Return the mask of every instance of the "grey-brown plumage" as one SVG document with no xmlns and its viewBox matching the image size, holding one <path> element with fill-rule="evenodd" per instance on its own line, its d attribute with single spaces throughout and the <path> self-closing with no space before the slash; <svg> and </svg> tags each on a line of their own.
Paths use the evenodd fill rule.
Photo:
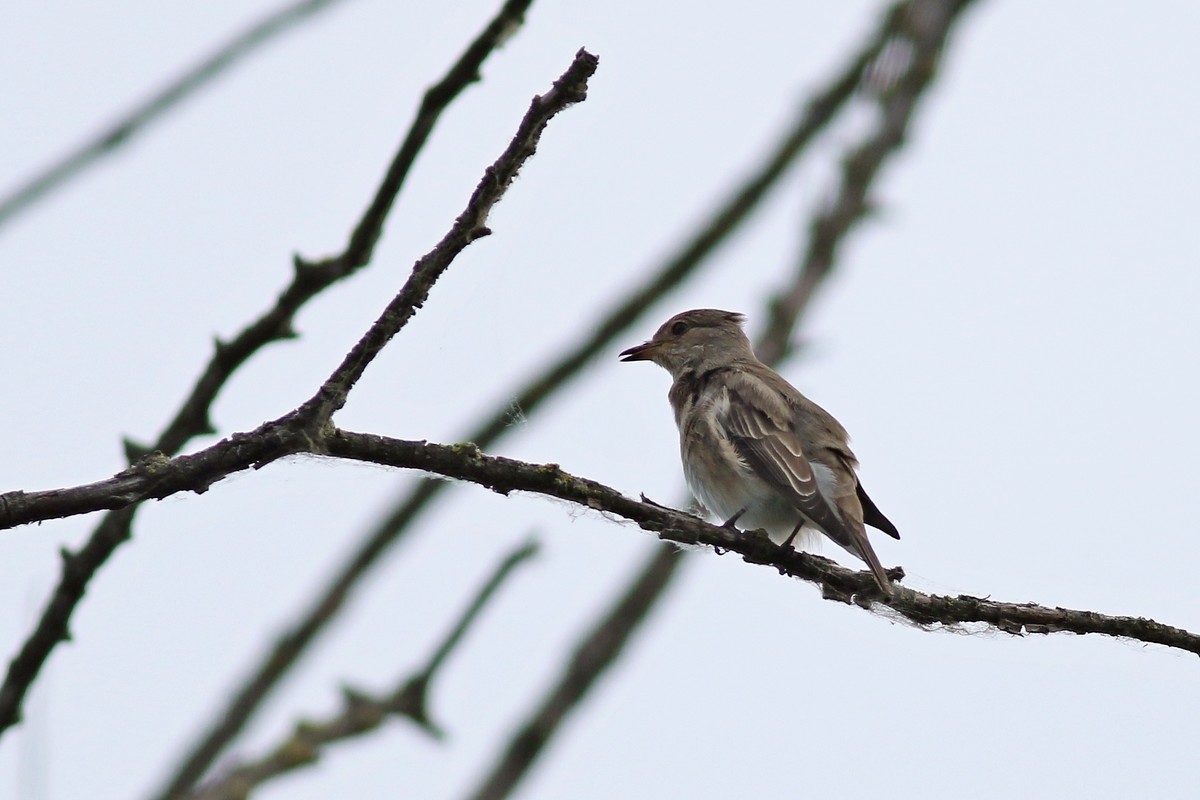
<svg viewBox="0 0 1200 800">
<path fill-rule="evenodd" d="M 679 313 L 661 326 L 650 341 L 622 352 L 623 361 L 650 360 L 668 370 L 674 380 L 668 395 L 679 430 L 685 476 L 690 489 L 709 511 L 746 529 L 765 528 L 773 540 L 789 545 L 812 527 L 867 563 L 881 588 L 889 592 L 892 586 L 867 537 L 864 522 L 898 539 L 900 533 L 867 496 L 856 475 L 857 460 L 850 449 L 845 428 L 756 357 L 742 329 L 743 315 L 706 308 Z"/>
</svg>

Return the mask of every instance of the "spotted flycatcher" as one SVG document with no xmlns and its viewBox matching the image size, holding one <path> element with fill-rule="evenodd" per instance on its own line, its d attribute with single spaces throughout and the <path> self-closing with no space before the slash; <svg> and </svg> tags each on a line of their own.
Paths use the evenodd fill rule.
<svg viewBox="0 0 1200 800">
<path fill-rule="evenodd" d="M 710 511 L 731 527 L 740 520 L 745 529 L 764 528 L 773 540 L 786 546 L 805 542 L 807 533 L 819 531 L 867 564 L 882 590 L 890 593 L 892 586 L 866 535 L 864 522 L 898 539 L 900 533 L 867 496 L 856 475 L 857 459 L 849 448 L 847 431 L 831 416 L 757 358 L 742 328 L 743 315 L 709 308 L 682 312 L 664 323 L 649 341 L 620 353 L 623 361 L 649 360 L 670 371 L 673 381 L 668 395 L 678 427 L 685 478 L 692 493 Z"/>
</svg>

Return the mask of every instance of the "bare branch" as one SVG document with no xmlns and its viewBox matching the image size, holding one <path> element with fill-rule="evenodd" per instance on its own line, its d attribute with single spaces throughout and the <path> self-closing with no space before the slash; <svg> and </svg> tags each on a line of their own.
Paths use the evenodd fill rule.
<svg viewBox="0 0 1200 800">
<path fill-rule="evenodd" d="M 302 0 L 274 12 L 252 25 L 121 117 L 114 123 L 0 199 L 0 227 L 81 173 L 95 162 L 126 144 L 175 106 L 189 97 L 272 39 L 320 12 L 336 4 L 342 0 Z"/>
<path fill-rule="evenodd" d="M 823 597 L 868 608 L 882 604 L 918 625 L 982 622 L 1008 633 L 1094 633 L 1140 640 L 1200 654 L 1200 635 L 1142 618 L 1116 617 L 1088 611 L 1001 602 L 963 595 L 952 597 L 930 595 L 899 586 L 892 596 L 882 594 L 869 572 L 850 570 L 827 559 L 774 544 L 761 532 L 738 532 L 646 500 L 638 502 L 603 484 L 567 473 L 554 464 L 536 464 L 482 454 L 474 444 L 443 445 L 344 431 L 327 427 L 307 440 L 313 448 L 304 452 L 428 472 L 475 483 L 502 494 L 523 491 L 554 497 L 594 510 L 616 514 L 672 543 L 706 546 L 739 553 L 747 562 L 775 567 L 782 573 L 820 585 Z M 158 468 L 161 474 L 181 473 L 169 479 L 172 486 L 180 486 L 190 467 L 186 463 L 188 455 L 166 461 Z M 905 577 L 901 567 L 888 570 L 894 582 Z M 218 460 L 231 458 L 227 453 L 213 452 L 207 457 Z M 209 451 L 233 450 L 219 445 Z"/>
<path fill-rule="evenodd" d="M 558 682 L 511 738 L 502 756 L 471 796 L 472 800 L 496 800 L 507 796 L 523 777 L 528 767 L 540 754 L 545 745 L 557 732 L 559 724 L 587 693 L 596 680 L 620 655 L 631 636 L 650 611 L 683 562 L 684 552 L 666 543 L 657 547 L 647 565 L 621 594 L 618 602 L 608 611 L 585 639 L 579 643 L 564 670 L 564 679 Z"/>
<path fill-rule="evenodd" d="M 230 472 L 262 466 L 290 452 L 312 452 L 324 424 L 366 366 L 423 301 L 433 283 L 448 266 L 454 256 L 479 235 L 488 212 L 503 195 L 522 164 L 534 153 L 537 141 L 549 118 L 585 97 L 586 82 L 597 66 L 597 58 L 581 50 L 550 92 L 534 100 L 510 146 L 488 170 L 449 234 L 428 254 L 417 262 L 412 275 L 381 317 L 324 386 L 306 405 L 249 433 L 236 434 L 201 452 L 169 459 L 163 454 L 150 454 L 107 481 L 68 490 L 27 493 L 18 491 L 0 495 L 0 528 L 96 510 L 124 508 L 150 498 L 163 497 L 181 490 L 201 492 Z M 35 630 L 11 664 L 0 694 L 0 732 L 18 722 L 21 701 L 54 646 L 67 638 L 67 624 L 89 578 L 127 536 L 131 510 L 105 520 L 80 554 L 64 553 L 63 577 Z"/>
<path fill-rule="evenodd" d="M 404 287 L 315 395 L 299 411 L 301 416 L 310 415 L 323 422 L 344 405 L 348 393 L 373 359 L 424 303 L 432 286 L 459 253 L 474 241 L 492 233 L 485 225 L 491 209 L 501 198 L 527 159 L 534 154 L 542 132 L 551 119 L 562 110 L 586 99 L 587 82 L 598 66 L 598 58 L 581 48 L 572 64 L 544 96 L 535 97 L 510 145 L 485 173 L 469 201 L 467 207 L 438 245 L 418 262 Z"/>
<path fill-rule="evenodd" d="M 182 796 L 199 800 L 242 800 L 265 782 L 317 761 L 324 746 L 375 730 L 390 716 L 407 718 L 434 737 L 442 737 L 441 729 L 433 723 L 428 714 L 428 696 L 431 683 L 438 676 L 441 667 L 485 607 L 517 566 L 535 556 L 539 547 L 532 540 L 508 555 L 498 566 L 434 651 L 423 668 L 398 684 L 388 695 L 375 697 L 358 690 L 344 689 L 342 710 L 323 721 L 297 723 L 287 738 L 262 758 L 231 766 L 222 776 Z"/>
<path fill-rule="evenodd" d="M 525 15 L 533 0 L 507 0 L 496 15 L 470 44 L 442 79 L 427 90 L 407 136 L 389 168 L 377 193 L 355 229 L 345 251 L 338 256 L 312 266 L 318 271 L 325 269 L 334 272 L 351 271 L 367 263 L 382 232 L 384 223 L 412 164 L 444 110 L 471 84 L 480 80 L 480 69 L 487 58 L 523 24 Z"/>
<path fill-rule="evenodd" d="M 917 104 L 936 75 L 938 63 L 955 19 L 973 0 L 915 0 L 898 7 L 890 22 L 892 33 L 887 46 L 869 69 L 867 85 L 875 88 L 879 124 L 862 144 L 852 149 L 842 161 L 841 181 L 833 201 L 815 214 L 810 227 L 808 245 L 793 284 L 771 298 L 769 321 L 757 351 L 760 358 L 771 364 L 787 357 L 793 324 L 834 266 L 837 248 L 851 229 L 869 211 L 868 192 L 884 163 L 901 148 Z"/>
<path fill-rule="evenodd" d="M 947 597 L 927 594 L 899 586 L 892 598 L 881 592 L 868 571 L 853 571 L 822 557 L 775 545 L 762 531 L 742 533 L 648 501 L 638 502 L 603 484 L 571 475 L 552 464 L 532 464 L 507 458 L 483 455 L 471 444 L 439 445 L 336 430 L 326 439 L 326 452 L 333 456 L 421 470 L 482 485 L 501 494 L 522 491 L 546 495 L 625 518 L 665 540 L 679 544 L 702 545 L 738 553 L 749 563 L 768 565 L 785 574 L 819 585 L 824 598 L 869 607 L 883 604 L 918 625 L 983 622 L 1007 633 L 1090 633 L 1129 638 L 1180 649 L 1200 655 L 1200 635 L 1142 618 L 1110 616 L 1093 612 L 996 601 L 968 596 Z M 903 569 L 893 568 L 888 571 L 893 580 L 903 579 Z"/>
<path fill-rule="evenodd" d="M 288 453 L 305 449 L 303 439 L 283 424 L 284 419 L 267 423 L 250 433 L 238 433 L 205 450 L 171 459 L 158 453 L 145 456 L 129 468 L 105 480 L 72 488 L 30 492 L 14 491 L 0 495 L 0 529 L 103 510 L 125 509 L 148 499 L 159 499 L 181 491 L 205 492 L 211 484 L 234 472 L 265 465 Z"/>
</svg>

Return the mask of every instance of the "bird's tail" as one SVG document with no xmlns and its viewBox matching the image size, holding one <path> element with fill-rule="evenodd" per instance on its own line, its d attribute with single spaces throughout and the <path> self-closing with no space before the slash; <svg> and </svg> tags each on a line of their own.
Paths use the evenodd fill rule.
<svg viewBox="0 0 1200 800">
<path fill-rule="evenodd" d="M 864 531 L 855 540 L 857 554 L 869 567 L 876 581 L 883 592 L 890 595 L 893 590 L 893 586 L 885 570 L 874 551 Z"/>
</svg>

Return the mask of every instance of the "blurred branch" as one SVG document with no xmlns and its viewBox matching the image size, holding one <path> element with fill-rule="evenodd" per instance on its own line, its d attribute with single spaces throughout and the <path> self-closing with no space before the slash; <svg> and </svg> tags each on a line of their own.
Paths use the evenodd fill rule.
<svg viewBox="0 0 1200 800">
<path fill-rule="evenodd" d="M 539 546 L 531 540 L 508 555 L 500 564 L 432 654 L 423 668 L 398 684 L 392 692 L 384 696 L 374 697 L 357 690 L 344 689 L 342 710 L 322 722 L 298 722 L 287 738 L 262 758 L 229 767 L 221 776 L 183 796 L 199 800 L 243 800 L 255 789 L 271 779 L 316 762 L 324 745 L 364 734 L 378 728 L 388 716 L 405 717 L 436 738 L 441 738 L 443 730 L 430 719 L 428 712 L 428 697 L 430 686 L 448 656 L 452 653 L 477 617 L 516 567 L 536 555 Z"/>
<path fill-rule="evenodd" d="M 865 84 L 875 95 L 878 123 L 868 137 L 843 158 L 839 185 L 830 204 L 815 213 L 809 228 L 808 245 L 792 284 L 775 295 L 769 303 L 769 320 L 757 350 L 759 357 L 769 364 L 784 360 L 790 352 L 790 331 L 834 266 L 838 247 L 856 223 L 869 211 L 868 193 L 885 162 L 903 146 L 916 105 L 937 74 L 937 67 L 953 22 L 972 0 L 916 0 L 905 4 L 893 15 L 891 40 L 867 73 Z"/>
<path fill-rule="evenodd" d="M 175 492 L 170 484 L 188 485 L 190 491 L 202 491 L 229 471 L 263 465 L 290 452 L 306 452 L 370 360 L 401 327 L 424 300 L 432 284 L 461 249 L 487 232 L 484 224 L 488 211 L 501 197 L 525 160 L 532 156 L 541 133 L 551 116 L 585 97 L 586 82 L 597 66 L 595 57 L 581 50 L 551 90 L 533 101 L 509 147 L 486 172 L 464 211 L 441 242 L 417 263 L 408 281 L 380 318 L 316 395 L 300 408 L 247 434 L 238 434 L 199 453 L 170 460 L 162 453 L 147 454 L 112 479 L 76 489 L 29 493 L 18 491 L 0 495 L 0 528 L 80 512 L 84 509 L 126 509 L 105 519 L 84 548 L 76 555 L 63 550 L 63 577 L 33 634 L 12 662 L 0 693 L 0 733 L 18 721 L 21 701 L 55 643 L 67 639 L 67 622 L 90 577 L 127 536 L 134 502 Z"/>
<path fill-rule="evenodd" d="M 508 796 L 557 730 L 559 725 L 587 693 L 598 677 L 620 656 L 626 643 L 670 583 L 685 554 L 671 544 L 657 545 L 647 564 L 621 594 L 619 600 L 594 627 L 586 638 L 577 645 L 563 675 L 511 738 L 501 757 L 471 796 L 472 800 L 494 800 Z"/>
<path fill-rule="evenodd" d="M 0 200 L 0 227 L 77 176 L 98 160 L 123 146 L 172 108 L 189 97 L 269 41 L 341 0 L 302 0 L 275 11 L 240 33 L 121 117 L 117 121 L 52 164 Z"/>
<path fill-rule="evenodd" d="M 767 364 L 778 364 L 790 354 L 790 339 L 817 288 L 830 275 L 838 245 L 864 212 L 868 189 L 887 157 L 901 146 L 916 102 L 935 76 L 937 61 L 955 19 L 969 1 L 933 5 L 927 0 L 917 4 L 906 0 L 888 7 L 876 32 L 837 83 L 844 87 L 856 86 L 864 72 L 878 104 L 881 123 L 870 136 L 844 159 L 841 184 L 829 211 L 814 216 L 807 252 L 790 286 L 779 291 L 769 304 L 769 322 L 756 344 L 756 353 Z M 535 762 L 545 742 L 556 733 L 560 722 L 583 697 L 666 592 L 683 561 L 673 545 L 662 543 L 648 558 L 627 590 L 617 595 L 613 608 L 587 629 L 576 650 L 585 653 L 600 648 L 615 648 L 611 659 L 571 659 L 538 705 L 512 735 L 498 760 L 472 796 L 473 800 L 497 800 L 507 796 Z M 618 613 L 633 603 L 640 610 L 635 614 Z M 902 64 L 906 54 L 912 61 Z"/>
<path fill-rule="evenodd" d="M 489 448 L 510 429 L 513 407 L 528 416 L 608 347 L 652 306 L 696 271 L 713 251 L 746 219 L 810 143 L 854 93 L 864 69 L 879 54 L 888 36 L 882 28 L 826 87 L 815 94 L 760 167 L 719 204 L 706 220 L 694 226 L 698 232 L 680 246 L 644 283 L 588 328 L 592 335 L 566 351 L 548 367 L 515 392 L 513 400 L 501 404 L 480 425 L 461 438 Z M 392 506 L 312 603 L 280 637 L 193 746 L 172 786 L 184 786 L 193 784 L 222 749 L 238 733 L 273 688 L 338 613 L 349 594 L 380 557 L 396 544 L 428 505 L 448 487 L 443 481 L 421 480 Z"/>
</svg>

